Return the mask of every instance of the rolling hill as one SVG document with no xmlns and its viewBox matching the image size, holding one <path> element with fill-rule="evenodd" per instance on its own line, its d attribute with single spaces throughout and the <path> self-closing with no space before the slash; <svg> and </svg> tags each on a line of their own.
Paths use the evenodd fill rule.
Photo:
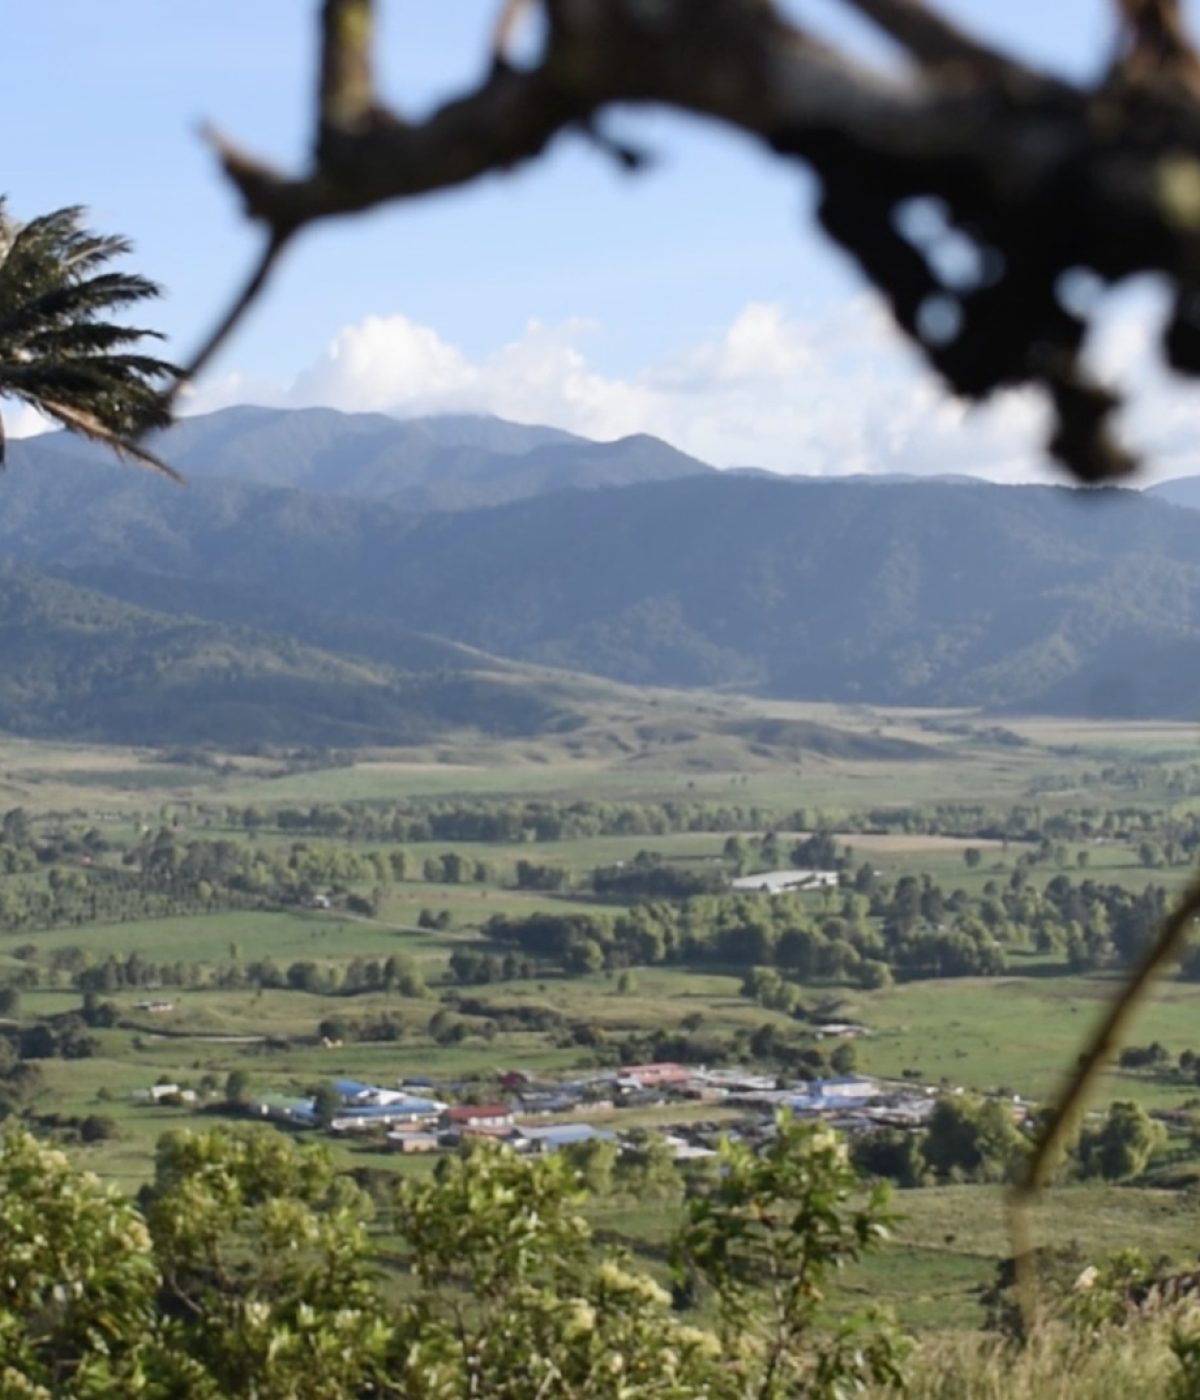
<svg viewBox="0 0 1200 1400">
<path fill-rule="evenodd" d="M 304 647 L 291 638 L 139 608 L 8 563 L 0 568 L 0 730 L 31 736 L 149 744 L 200 743 L 242 748 L 264 745 L 388 745 L 432 741 L 464 728 L 493 736 L 529 736 L 576 721 L 569 689 L 500 665 L 486 671 L 479 658 L 457 657 L 458 665 L 403 674 Z M 441 660 L 455 657 L 447 645 Z"/>
</svg>

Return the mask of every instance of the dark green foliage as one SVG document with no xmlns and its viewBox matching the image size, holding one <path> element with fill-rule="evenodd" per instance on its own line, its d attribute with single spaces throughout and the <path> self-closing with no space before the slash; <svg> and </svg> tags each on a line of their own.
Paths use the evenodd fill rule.
<svg viewBox="0 0 1200 1400">
<path fill-rule="evenodd" d="M 844 1142 L 831 1130 L 801 1126 L 782 1116 L 773 1139 L 758 1153 L 742 1142 L 722 1145 L 722 1167 L 712 1184 L 689 1202 L 687 1220 L 675 1247 L 675 1268 L 681 1278 L 691 1275 L 715 1295 L 724 1344 L 730 1355 L 757 1353 L 763 1360 L 763 1380 L 752 1392 L 766 1400 L 782 1400 L 786 1396 L 844 1393 L 871 1383 L 898 1383 L 901 1377 L 899 1340 L 879 1318 L 843 1320 L 832 1335 L 821 1336 L 828 1279 L 885 1238 L 890 1222 L 885 1189 L 878 1188 L 862 1201 Z M 772 1280 L 766 1301 L 760 1291 L 762 1278 Z M 832 1383 L 820 1383 L 827 1371 Z"/>
<path fill-rule="evenodd" d="M 313 1093 L 313 1108 L 317 1124 L 320 1128 L 328 1130 L 343 1108 L 342 1098 L 331 1085 L 322 1084 Z"/>
<path fill-rule="evenodd" d="M 460 670 L 404 674 L 318 652 L 285 638 L 225 624 L 173 617 L 126 604 L 39 574 L 0 563 L 0 643 L 7 662 L 0 676 L 0 728 L 31 735 L 65 734 L 113 742 L 219 744 L 238 749 L 265 744 L 395 744 L 427 740 L 451 728 L 475 726 L 488 733 L 536 734 L 561 712 L 550 689 L 535 690 Z"/>
<path fill-rule="evenodd" d="M 1142 1106 L 1126 1101 L 1112 1103 L 1101 1125 L 1084 1127 L 1080 1134 L 1077 1151 L 1083 1175 L 1113 1180 L 1121 1180 L 1140 1175 L 1146 1168 L 1153 1154 L 1166 1140 L 1165 1128 L 1150 1119 Z"/>
<path fill-rule="evenodd" d="M 980 1099 L 964 1094 L 939 1098 L 920 1146 L 929 1170 L 942 1178 L 952 1180 L 1000 1181 L 1009 1179 L 1029 1145 L 1015 1125 L 1012 1106 L 1000 1099 Z"/>
<path fill-rule="evenodd" d="M 714 869 L 692 869 L 677 863 L 670 862 L 650 852 L 639 852 L 632 862 L 624 865 L 599 868 L 592 873 L 592 885 L 596 894 L 625 902 L 647 900 L 679 900 L 716 892 L 725 887 L 724 876 Z"/>
<path fill-rule="evenodd" d="M 837 1136 L 786 1122 L 765 1154 L 728 1145 L 718 1178 L 693 1198 L 675 1253 L 679 1266 L 718 1301 L 719 1334 L 681 1319 L 667 1291 L 623 1255 L 598 1245 L 584 1216 L 581 1171 L 600 1192 L 612 1189 L 616 1156 L 602 1144 L 529 1162 L 490 1142 L 441 1162 L 434 1177 L 403 1182 L 393 1194 L 378 1181 L 374 1202 L 320 1150 L 304 1150 L 273 1130 L 169 1134 L 159 1144 L 154 1178 L 135 1207 L 72 1169 L 64 1155 L 19 1132 L 0 1138 L 0 1224 L 7 1266 L 0 1273 L 0 1370 L 7 1395 L 175 1395 L 194 1400 L 342 1400 L 376 1394 L 431 1400 L 475 1394 L 502 1400 L 743 1400 L 746 1395 L 834 1400 L 868 1379 L 899 1382 L 903 1347 L 886 1321 L 833 1319 L 822 1304 L 824 1282 L 881 1242 L 888 1218 L 879 1194 L 863 1199 Z M 413 1280 L 394 1300 L 382 1297 L 367 1228 L 376 1207 L 383 1211 Z M 650 1144 L 624 1168 L 624 1190 L 643 1192 L 680 1179 Z"/>
<path fill-rule="evenodd" d="M 895 1129 L 883 1129 L 860 1136 L 853 1144 L 852 1155 L 855 1167 L 866 1176 L 887 1179 L 903 1187 L 919 1186 L 927 1169 L 919 1134 Z"/>
<path fill-rule="evenodd" d="M 139 345 L 148 338 L 159 338 L 156 332 L 103 318 L 161 294 L 158 286 L 142 276 L 108 269 L 108 263 L 129 253 L 131 245 L 123 238 L 94 234 L 83 226 L 84 211 L 77 207 L 64 208 L 22 224 L 11 221 L 0 198 L 0 398 L 9 397 L 33 407 L 70 430 L 125 455 L 157 467 L 164 465 L 134 441 L 141 431 L 171 421 L 160 396 L 178 375 L 175 366 L 147 354 Z M 0 464 L 4 461 L 4 433 L 0 425 Z"/>
<path fill-rule="evenodd" d="M 250 1095 L 250 1077 L 244 1069 L 235 1069 L 228 1074 L 226 1081 L 224 1091 L 225 1102 L 232 1108 L 243 1108 L 248 1104 Z"/>
</svg>

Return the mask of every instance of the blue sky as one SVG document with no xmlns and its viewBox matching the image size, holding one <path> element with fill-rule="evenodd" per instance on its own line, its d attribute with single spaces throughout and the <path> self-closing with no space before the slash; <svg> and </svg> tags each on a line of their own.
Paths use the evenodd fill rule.
<svg viewBox="0 0 1200 1400">
<path fill-rule="evenodd" d="M 546 159 L 512 176 L 313 231 L 294 252 L 258 312 L 196 391 L 197 409 L 243 399 L 410 412 L 469 406 L 550 421 L 600 436 L 646 428 L 718 462 L 756 461 L 784 470 L 952 470 L 956 464 L 1005 479 L 1037 473 L 1038 407 L 1030 402 L 1005 403 L 968 423 L 919 376 L 843 259 L 812 233 L 807 179 L 724 130 L 660 114 L 619 113 L 613 125 L 657 154 L 653 170 L 630 180 L 578 139 L 563 138 Z M 248 148 L 286 165 L 300 163 L 307 139 L 317 4 L 288 0 L 49 0 L 44 5 L 7 7 L 0 121 L 11 136 L 3 186 L 18 218 L 66 203 L 85 202 L 95 225 L 135 239 L 138 265 L 170 290 L 156 317 L 180 357 L 197 341 L 257 246 L 196 132 L 206 119 Z M 476 77 L 495 0 L 383 0 L 382 77 L 390 101 L 415 113 Z M 1106 0 L 944 0 L 949 11 L 1018 51 L 1079 78 L 1097 70 L 1108 42 Z M 785 8 L 888 62 L 888 52 L 834 0 L 795 0 Z M 1118 325 L 1106 361 L 1129 367 L 1144 344 L 1151 299 L 1134 297 L 1133 332 Z"/>
</svg>

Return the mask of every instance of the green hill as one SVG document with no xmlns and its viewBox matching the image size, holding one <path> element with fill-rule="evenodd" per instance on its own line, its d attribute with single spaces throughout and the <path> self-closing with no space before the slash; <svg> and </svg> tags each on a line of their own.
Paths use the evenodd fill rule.
<svg viewBox="0 0 1200 1400">
<path fill-rule="evenodd" d="M 196 476 L 187 489 L 71 456 L 55 439 L 14 445 L 11 469 L 0 482 L 0 553 L 156 611 L 251 627 L 360 664 L 400 671 L 497 669 L 496 656 L 643 685 L 717 687 L 791 698 L 1109 715 L 1193 716 L 1200 696 L 1200 532 L 1196 515 L 1146 493 L 993 486 L 962 480 L 787 479 L 760 474 L 711 472 L 617 487 L 546 491 L 491 508 L 420 513 L 393 503 Z M 554 445 L 523 442 L 508 455 L 523 460 Z"/>
<path fill-rule="evenodd" d="M 429 741 L 463 728 L 501 737 L 534 735 L 572 715 L 568 698 L 552 686 L 461 667 L 404 674 L 336 657 L 271 634 L 149 611 L 11 565 L 0 570 L 0 729 L 24 735 L 156 744 L 191 742 L 229 746 L 398 744 Z"/>
</svg>

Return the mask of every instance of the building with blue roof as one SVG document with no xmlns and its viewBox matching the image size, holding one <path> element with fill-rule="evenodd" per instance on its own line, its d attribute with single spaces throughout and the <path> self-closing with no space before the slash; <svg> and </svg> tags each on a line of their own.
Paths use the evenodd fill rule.
<svg viewBox="0 0 1200 1400">
<path fill-rule="evenodd" d="M 348 1079 L 337 1079 L 332 1082 L 332 1088 L 347 1103 L 357 1100 L 368 1100 L 377 1098 L 382 1091 L 377 1087 L 364 1082 Z"/>
<path fill-rule="evenodd" d="M 616 1141 L 617 1135 L 610 1130 L 597 1128 L 587 1123 L 572 1123 L 541 1127 L 521 1127 L 520 1133 L 534 1151 L 543 1152 L 554 1151 L 569 1146 L 592 1141 Z"/>
<path fill-rule="evenodd" d="M 879 1096 L 879 1087 L 874 1080 L 860 1076 L 845 1076 L 814 1080 L 797 1092 L 783 1099 L 783 1105 L 798 1113 L 861 1108 L 866 1103 Z"/>
</svg>

